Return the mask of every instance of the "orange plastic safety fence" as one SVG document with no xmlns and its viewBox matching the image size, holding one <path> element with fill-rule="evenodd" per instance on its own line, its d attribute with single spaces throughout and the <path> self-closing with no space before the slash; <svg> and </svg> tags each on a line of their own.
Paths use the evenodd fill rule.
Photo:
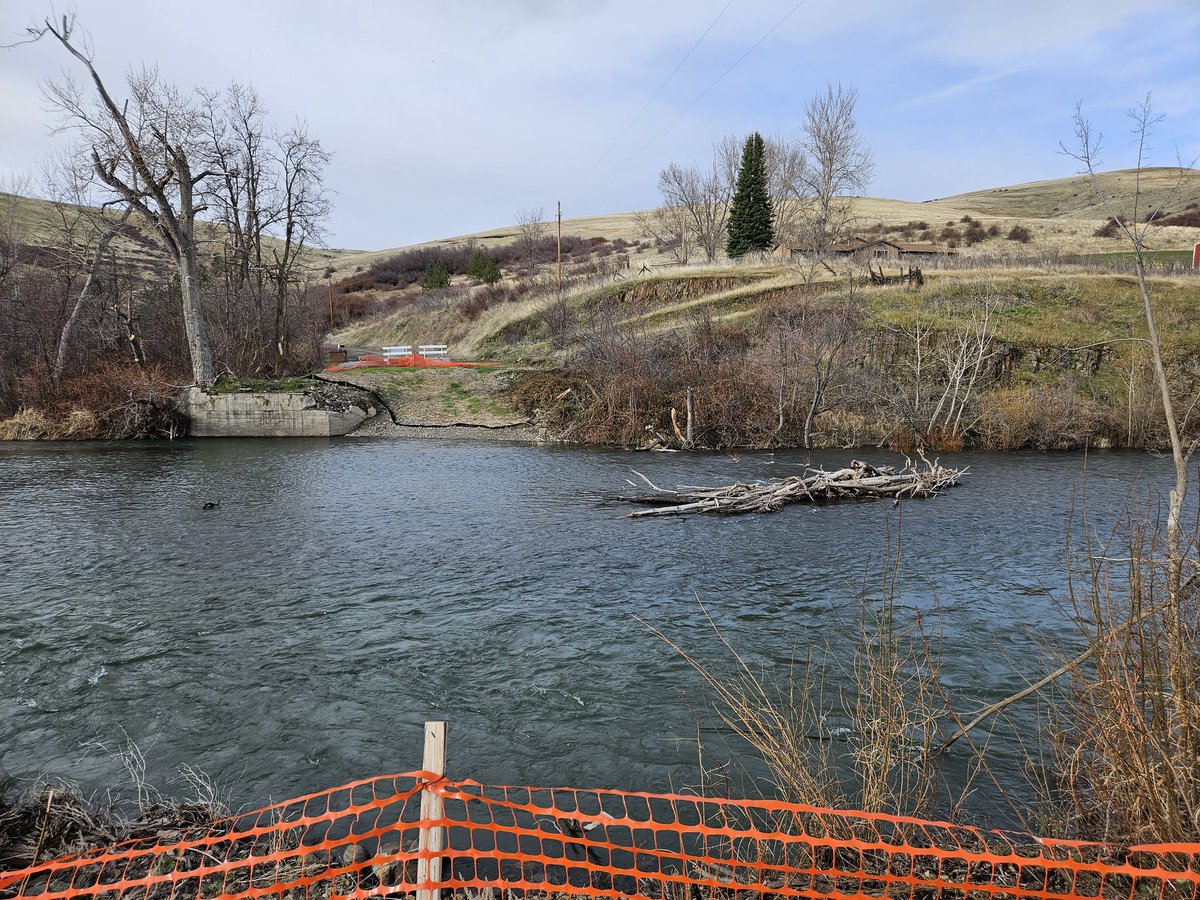
<svg viewBox="0 0 1200 900">
<path fill-rule="evenodd" d="M 485 367 L 498 366 L 499 362 L 485 361 L 456 361 L 426 356 L 419 353 L 412 353 L 399 357 L 388 357 L 377 354 L 365 354 L 355 361 L 328 365 L 324 371 L 331 372 L 367 368 L 381 368 L 392 367 L 415 368 L 466 367 Z"/>
<path fill-rule="evenodd" d="M 422 772 L 363 781 L 249 813 L 170 840 L 135 843 L 0 875 L 0 898 L 95 898 L 99 900 L 184 900 L 273 896 L 292 900 L 400 896 L 435 885 L 418 882 L 418 861 L 433 854 L 418 848 L 421 828 L 445 828 L 441 893 L 477 897 L 480 893 L 645 898 L 649 900 L 765 900 L 771 898 L 890 898 L 896 900 L 1043 900 L 1083 897 L 1111 900 L 1196 900 L 1200 895 L 1200 845 L 1160 845 L 1130 848 L 1043 839 L 906 818 L 833 811 L 770 801 L 728 801 L 691 796 L 557 788 L 503 787 L 432 779 Z M 440 793 L 445 813 L 436 821 L 419 821 L 422 789 Z"/>
</svg>

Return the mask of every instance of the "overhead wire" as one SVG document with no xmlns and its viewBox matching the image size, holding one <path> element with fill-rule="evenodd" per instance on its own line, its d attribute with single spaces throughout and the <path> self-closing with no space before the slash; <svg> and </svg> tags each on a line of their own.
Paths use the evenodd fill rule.
<svg viewBox="0 0 1200 900">
<path fill-rule="evenodd" d="M 582 177 L 580 181 L 586 181 L 641 118 L 709 34 L 735 0 L 728 0 L 683 57 L 632 119 L 628 123 Z"/>
<path fill-rule="evenodd" d="M 618 172 L 623 170 L 670 129 L 691 109 L 743 62 L 762 44 L 803 6 L 808 0 L 798 0 L 774 25 L 690 102 L 672 119 L 621 164 L 601 180 L 598 184 L 603 184 Z"/>
</svg>

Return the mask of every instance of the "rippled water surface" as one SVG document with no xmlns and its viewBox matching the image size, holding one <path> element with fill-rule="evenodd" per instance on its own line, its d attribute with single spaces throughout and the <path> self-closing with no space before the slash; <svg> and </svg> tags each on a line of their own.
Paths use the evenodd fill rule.
<svg viewBox="0 0 1200 900">
<path fill-rule="evenodd" d="M 28 777 L 44 771 L 103 789 L 119 780 L 114 761 L 95 747 L 133 739 L 146 755 L 148 780 L 167 788 L 181 763 L 198 765 L 247 803 L 283 797 L 364 776 L 419 767 L 421 721 L 440 717 L 450 722 L 449 764 L 454 774 L 492 781 L 658 789 L 695 783 L 697 717 L 708 740 L 721 744 L 699 677 L 647 628 L 659 628 L 690 650 L 716 651 L 698 600 L 751 664 L 777 665 L 819 643 L 843 652 L 852 647 L 859 589 L 876 587 L 897 511 L 880 502 L 785 510 L 775 515 L 630 521 L 603 496 L 620 491 L 633 466 L 664 486 L 792 474 L 809 458 L 806 454 L 658 455 L 443 441 L 347 439 L 339 441 L 200 441 L 169 444 L 0 444 L 0 776 Z M 1085 472 L 1082 455 L 972 455 L 942 459 L 971 469 L 965 484 L 936 499 L 903 506 L 903 603 L 926 611 L 944 639 L 945 679 L 964 710 L 1011 692 L 1050 667 L 1046 641 L 1070 638 L 1071 628 L 1047 592 L 1062 594 L 1067 521 Z M 1088 514 L 1103 522 L 1167 475 L 1167 464 L 1143 454 L 1107 453 L 1087 460 Z M 1000 767 L 1017 765 L 1011 749 L 1000 742 Z M 842 464 L 846 454 L 815 454 L 817 463 Z M 220 510 L 200 509 L 209 498 L 220 498 Z"/>
</svg>

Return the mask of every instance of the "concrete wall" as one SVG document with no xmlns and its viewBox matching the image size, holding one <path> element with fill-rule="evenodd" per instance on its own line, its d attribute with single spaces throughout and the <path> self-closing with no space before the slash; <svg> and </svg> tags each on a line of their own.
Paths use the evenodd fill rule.
<svg viewBox="0 0 1200 900">
<path fill-rule="evenodd" d="M 314 398 L 302 393 L 243 393 L 209 394 L 196 387 L 186 389 L 180 403 L 181 412 L 190 419 L 190 434 L 195 437 L 320 437 L 344 435 L 376 413 L 374 406 L 366 410 L 352 404 L 344 411 L 318 408 Z"/>
</svg>

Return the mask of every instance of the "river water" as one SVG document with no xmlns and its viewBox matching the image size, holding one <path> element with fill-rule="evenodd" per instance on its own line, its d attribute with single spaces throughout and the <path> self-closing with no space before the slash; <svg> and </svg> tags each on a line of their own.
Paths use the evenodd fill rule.
<svg viewBox="0 0 1200 900">
<path fill-rule="evenodd" d="M 419 768 L 422 721 L 447 719 L 450 774 L 493 782 L 662 790 L 697 784 L 697 734 L 711 761 L 733 756 L 754 775 L 759 767 L 720 728 L 701 680 L 650 628 L 722 664 L 704 609 L 748 662 L 779 674 L 786 661 L 822 646 L 847 665 L 856 639 L 859 591 L 877 591 L 890 536 L 902 528 L 901 607 L 924 612 L 941 641 L 945 684 L 961 711 L 1008 694 L 1054 666 L 1052 645 L 1070 646 L 1075 632 L 1061 606 L 1065 579 L 1064 544 L 1085 477 L 1084 456 L 1032 454 L 943 456 L 944 464 L 971 467 L 963 485 L 934 500 L 789 508 L 772 515 L 634 521 L 604 497 L 621 490 L 635 467 L 663 486 L 794 474 L 807 461 L 840 466 L 848 453 L 648 454 L 435 440 L 347 439 L 331 441 L 231 440 L 125 444 L 0 444 L 0 778 L 52 774 L 100 790 L 128 783 L 111 751 L 132 740 L 144 755 L 146 781 L 171 794 L 184 764 L 206 771 L 238 803 L 257 804 L 375 774 Z M 1140 453 L 1102 453 L 1086 459 L 1087 508 L 1093 524 L 1110 523 L 1129 502 L 1165 482 L 1170 464 Z M 1032 741 L 1032 714 L 1021 713 L 1014 732 L 996 736 L 993 760 L 1002 778 L 1018 782 L 1020 737 Z M 982 783 L 973 815 L 999 821 L 1004 811 Z M 895 462 L 894 457 L 861 451 L 862 459 Z"/>
</svg>

